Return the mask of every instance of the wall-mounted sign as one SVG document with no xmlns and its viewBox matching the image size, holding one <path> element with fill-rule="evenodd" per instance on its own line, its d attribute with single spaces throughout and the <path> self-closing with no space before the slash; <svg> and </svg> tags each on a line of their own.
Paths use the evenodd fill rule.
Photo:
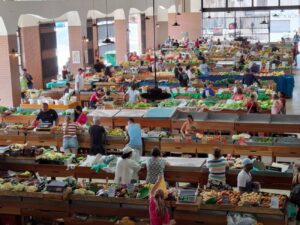
<svg viewBox="0 0 300 225">
<path fill-rule="evenodd" d="M 72 51 L 72 63 L 75 64 L 80 64 L 81 61 L 80 56 L 80 51 Z"/>
</svg>

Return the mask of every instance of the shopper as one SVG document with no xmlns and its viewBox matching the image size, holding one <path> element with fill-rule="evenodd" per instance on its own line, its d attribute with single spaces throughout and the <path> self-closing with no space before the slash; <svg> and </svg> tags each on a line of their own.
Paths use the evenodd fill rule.
<svg viewBox="0 0 300 225">
<path fill-rule="evenodd" d="M 208 76 L 209 75 L 208 71 L 209 72 L 208 66 L 205 59 L 203 59 L 199 67 L 199 70 L 202 76 Z"/>
<path fill-rule="evenodd" d="M 103 62 L 101 59 L 101 61 L 98 59 L 97 58 L 95 65 L 94 64 L 94 69 L 96 73 L 100 73 L 104 71 L 106 67 Z"/>
<path fill-rule="evenodd" d="M 252 170 L 253 166 L 253 162 L 251 159 L 247 158 L 243 160 L 243 168 L 238 175 L 237 180 L 237 185 L 240 192 L 252 192 L 256 189 L 258 189 L 259 185 L 257 182 L 253 182 L 252 180 L 252 176 L 250 172 Z"/>
<path fill-rule="evenodd" d="M 128 125 L 126 126 L 126 130 L 127 134 L 128 142 L 127 146 L 133 149 L 134 149 L 133 159 L 137 160 L 136 161 L 140 160 L 141 155 L 142 157 L 143 150 L 142 135 L 142 131 L 140 125 L 141 124 L 135 123 L 135 122 L 133 118 L 129 118 L 128 121 Z"/>
<path fill-rule="evenodd" d="M 78 92 L 82 91 L 84 88 L 84 71 L 81 67 L 80 69 L 79 67 L 78 72 L 75 78 L 75 91 Z"/>
<path fill-rule="evenodd" d="M 207 161 L 207 167 L 209 170 L 208 182 L 207 187 L 209 189 L 218 190 L 222 190 L 230 188 L 226 184 L 226 177 L 225 175 L 226 171 L 226 167 L 228 167 L 228 163 L 227 161 L 222 155 L 221 149 L 217 148 L 214 148 L 213 155 Z"/>
<path fill-rule="evenodd" d="M 194 119 L 192 115 L 188 115 L 187 118 L 187 119 L 183 124 L 180 131 L 183 136 L 184 137 L 189 136 L 194 134 L 196 129 L 197 124 L 194 121 Z"/>
<path fill-rule="evenodd" d="M 273 103 L 271 111 L 271 114 L 275 115 L 277 114 L 281 114 L 281 113 L 283 106 L 283 105 L 278 95 L 276 94 L 274 94 L 272 100 L 273 98 Z"/>
<path fill-rule="evenodd" d="M 279 92 L 278 95 L 280 100 L 282 104 L 281 114 L 286 114 L 286 98 L 284 93 L 283 92 Z"/>
<path fill-rule="evenodd" d="M 79 116 L 76 122 L 80 125 L 82 126 L 86 124 L 88 120 L 87 113 L 88 115 L 88 110 L 85 106 L 85 108 L 83 108 L 82 112 Z"/>
<path fill-rule="evenodd" d="M 157 181 L 151 190 L 149 198 L 149 206 L 150 224 L 153 225 L 170 225 L 175 224 L 175 221 L 171 220 L 170 217 L 168 209 L 166 205 L 165 198 L 165 194 L 163 190 L 159 189 L 159 187 L 163 179 L 163 176 L 158 176 Z"/>
<path fill-rule="evenodd" d="M 179 82 L 181 87 L 188 87 L 189 79 L 188 75 L 187 74 L 183 69 L 181 66 L 178 70 L 179 72 Z"/>
<path fill-rule="evenodd" d="M 129 103 L 136 103 L 140 101 L 141 100 L 140 93 L 137 89 L 137 85 L 136 84 L 132 84 L 127 91 L 125 97 L 125 101 Z"/>
<path fill-rule="evenodd" d="M 69 72 L 66 66 L 63 66 L 62 74 L 62 78 L 63 80 L 67 80 L 67 76 L 69 73 Z"/>
<path fill-rule="evenodd" d="M 245 106 L 247 107 L 247 113 L 258 113 L 259 111 L 259 105 L 256 98 L 254 94 L 251 94 L 250 99 L 246 104 Z"/>
<path fill-rule="evenodd" d="M 24 75 L 25 74 L 21 74 L 19 79 L 21 91 L 21 101 L 22 103 L 26 102 L 26 93 L 28 89 L 28 86 L 27 81 Z"/>
<path fill-rule="evenodd" d="M 157 182 L 157 178 L 164 175 L 164 171 L 166 166 L 170 165 L 168 162 L 161 158 L 161 153 L 158 147 L 154 147 L 151 153 L 152 157 L 148 159 L 146 166 L 147 168 L 147 173 L 146 182 L 151 184 L 155 184 Z"/>
<path fill-rule="evenodd" d="M 298 33 L 299 32 L 296 32 L 293 38 L 293 41 L 294 45 L 297 45 L 297 47 L 300 41 L 300 37 Z"/>
<path fill-rule="evenodd" d="M 102 98 L 105 94 L 103 89 L 101 88 L 97 88 L 94 94 L 91 95 L 90 100 L 90 108 L 96 109 L 98 105 L 102 104 L 103 103 Z"/>
<path fill-rule="evenodd" d="M 73 91 L 71 88 L 71 86 L 69 82 L 67 82 L 66 85 L 64 92 L 64 95 L 72 93 Z"/>
<path fill-rule="evenodd" d="M 207 84 L 206 86 L 205 84 L 205 89 L 202 91 L 202 95 L 201 95 L 203 99 L 210 97 L 214 97 L 215 95 L 215 91 L 213 89 L 211 84 Z"/>
<path fill-rule="evenodd" d="M 78 148 L 79 146 L 77 138 L 77 132 L 80 128 L 78 124 L 71 121 L 71 116 L 66 116 L 65 118 L 65 122 L 62 127 L 63 133 L 63 148 L 65 153 L 68 153 L 69 151 L 73 154 L 77 155 Z"/>
<path fill-rule="evenodd" d="M 74 112 L 74 122 L 78 122 L 77 121 L 82 112 L 82 107 L 78 105 L 78 106 L 75 107 Z"/>
<path fill-rule="evenodd" d="M 246 98 L 245 97 L 243 93 L 243 89 L 240 87 L 238 87 L 236 93 L 233 95 L 232 99 L 235 101 L 242 101 Z"/>
<path fill-rule="evenodd" d="M 180 75 L 179 70 L 179 69 L 181 65 L 180 63 L 177 63 L 174 69 L 175 78 L 178 79 L 179 79 L 179 73 Z"/>
<path fill-rule="evenodd" d="M 131 183 L 133 183 L 138 179 L 137 174 L 141 167 L 135 160 L 131 159 L 133 155 L 133 149 L 127 146 L 123 149 L 123 150 L 121 158 L 119 158 L 116 165 L 114 183 L 117 184 L 127 185 Z"/>
<path fill-rule="evenodd" d="M 47 103 L 43 103 L 42 105 L 42 109 L 41 110 L 38 114 L 36 118 L 35 122 L 47 123 L 55 125 L 58 125 L 58 115 L 56 111 L 52 109 L 49 109 L 49 105 Z"/>
<path fill-rule="evenodd" d="M 247 86 L 251 86 L 252 85 L 256 82 L 259 86 L 260 84 L 260 83 L 253 73 L 251 73 L 250 68 L 249 70 L 247 67 L 246 72 L 243 76 L 242 83 L 243 84 Z"/>
<path fill-rule="evenodd" d="M 33 79 L 32 75 L 27 72 L 27 69 L 24 68 L 23 71 L 24 76 L 27 82 L 28 89 L 32 89 L 34 88 Z"/>
<path fill-rule="evenodd" d="M 106 133 L 106 132 L 102 125 L 101 127 L 101 122 L 99 118 L 95 117 L 94 119 L 93 117 L 93 125 L 89 128 L 90 142 L 90 149 L 89 153 L 90 155 L 94 155 L 98 154 L 105 155 L 106 153 L 105 149 Z"/>
</svg>

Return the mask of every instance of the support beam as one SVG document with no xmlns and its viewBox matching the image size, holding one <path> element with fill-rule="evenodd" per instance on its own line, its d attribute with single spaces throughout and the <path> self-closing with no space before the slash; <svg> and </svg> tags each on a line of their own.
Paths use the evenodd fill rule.
<svg viewBox="0 0 300 225">
<path fill-rule="evenodd" d="M 12 49 L 17 49 L 17 39 L 16 35 L 10 35 L 6 36 L 0 36 L 0 59 L 1 57 L 0 64 L 0 81 L 1 85 L 0 92 L 0 105 L 15 107 L 20 104 L 20 92 L 21 94 L 20 87 L 19 76 L 18 61 L 18 57 L 14 56 L 15 55 L 10 54 Z"/>
</svg>

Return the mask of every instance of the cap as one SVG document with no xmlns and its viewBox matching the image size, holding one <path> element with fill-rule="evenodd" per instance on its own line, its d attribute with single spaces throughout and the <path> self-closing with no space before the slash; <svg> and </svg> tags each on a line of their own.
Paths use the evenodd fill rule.
<svg viewBox="0 0 300 225">
<path fill-rule="evenodd" d="M 127 154 L 134 151 L 133 150 L 133 149 L 127 146 L 123 149 L 123 154 Z"/>
<path fill-rule="evenodd" d="M 243 163 L 243 166 L 250 165 L 248 164 L 253 164 L 253 161 L 251 159 L 247 158 L 245 158 L 242 163 Z"/>
</svg>

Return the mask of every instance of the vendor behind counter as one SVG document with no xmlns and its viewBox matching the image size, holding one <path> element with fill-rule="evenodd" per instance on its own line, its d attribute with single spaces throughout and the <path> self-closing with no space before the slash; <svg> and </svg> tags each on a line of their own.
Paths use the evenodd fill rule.
<svg viewBox="0 0 300 225">
<path fill-rule="evenodd" d="M 42 109 L 41 110 L 37 116 L 34 122 L 34 123 L 38 122 L 52 124 L 54 125 L 58 124 L 58 115 L 56 111 L 52 109 L 49 109 L 49 105 L 47 103 L 43 103 L 42 105 Z"/>
</svg>

